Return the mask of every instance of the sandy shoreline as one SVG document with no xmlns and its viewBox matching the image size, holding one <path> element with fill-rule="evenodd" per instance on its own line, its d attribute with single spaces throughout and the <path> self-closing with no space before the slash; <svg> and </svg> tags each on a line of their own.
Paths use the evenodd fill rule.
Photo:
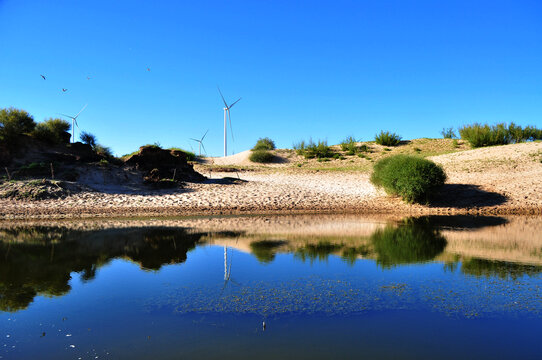
<svg viewBox="0 0 542 360">
<path fill-rule="evenodd" d="M 0 199 L 0 219 L 63 218 L 159 216 L 179 216 L 225 214 L 316 213 L 380 213 L 405 215 L 456 214 L 521 214 L 542 215 L 542 162 L 533 160 L 533 154 L 542 153 L 542 143 L 529 143 L 472 150 L 433 157 L 434 161 L 443 165 L 448 175 L 448 181 L 437 200 L 427 205 L 407 204 L 399 199 L 386 196 L 384 192 L 374 187 L 369 180 L 370 174 L 366 172 L 342 171 L 294 171 L 264 169 L 237 173 L 213 173 L 211 178 L 202 183 L 187 183 L 184 189 L 140 192 L 104 191 L 80 192 L 61 199 L 34 201 L 22 201 L 10 199 Z M 242 180 L 224 181 L 227 176 Z"/>
</svg>

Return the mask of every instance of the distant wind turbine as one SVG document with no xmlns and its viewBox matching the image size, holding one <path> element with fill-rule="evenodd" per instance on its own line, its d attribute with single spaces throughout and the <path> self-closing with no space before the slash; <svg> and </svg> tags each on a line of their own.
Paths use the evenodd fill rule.
<svg viewBox="0 0 542 360">
<path fill-rule="evenodd" d="M 201 150 L 202 146 L 206 154 L 206 150 L 203 144 L 203 140 L 207 134 L 209 130 L 208 129 L 204 135 L 203 135 L 201 139 L 197 140 L 199 139 L 190 138 L 190 139 L 199 143 L 199 155 L 201 158 Z"/>
<path fill-rule="evenodd" d="M 72 116 L 64 114 L 59 114 L 61 115 L 69 118 L 72 119 L 72 143 L 75 142 L 75 126 L 79 127 L 77 123 L 77 118 L 81 113 L 87 106 L 89 104 L 87 104 L 76 114 L 78 115 Z"/>
<path fill-rule="evenodd" d="M 228 105 L 221 92 L 219 87 L 217 85 L 217 87 L 222 99 L 225 106 L 224 109 L 224 157 L 228 156 L 227 155 L 227 121 L 229 118 L 230 126 L 230 130 L 232 134 L 232 140 L 234 140 L 234 138 L 232 128 L 230 110 L 237 102 L 241 100 L 241 98 L 240 98 L 234 102 L 232 104 Z"/>
</svg>

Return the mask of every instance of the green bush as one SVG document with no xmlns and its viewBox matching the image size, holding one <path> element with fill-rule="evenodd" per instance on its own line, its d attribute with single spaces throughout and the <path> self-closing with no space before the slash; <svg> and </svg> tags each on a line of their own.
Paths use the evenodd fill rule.
<svg viewBox="0 0 542 360">
<path fill-rule="evenodd" d="M 504 145 L 512 143 L 517 143 L 521 142 L 538 140 L 542 139 L 542 130 L 532 126 L 528 126 L 524 128 L 513 123 L 507 126 L 506 124 L 502 123 L 492 125 L 475 123 L 471 125 L 466 125 L 460 128 L 459 131 L 461 138 L 468 141 L 473 148 L 497 145 Z"/>
<path fill-rule="evenodd" d="M 446 175 L 441 167 L 433 162 L 416 156 L 400 155 L 395 155 L 379 160 L 374 166 L 371 182 L 376 186 L 383 187 L 387 193 L 401 196 L 406 202 L 416 202 L 427 201 L 432 194 L 441 186 L 443 185 L 446 179 Z"/>
<path fill-rule="evenodd" d="M 96 138 L 93 134 L 83 131 L 80 135 L 80 140 L 85 144 L 89 145 L 94 149 L 97 143 L 97 139 Z"/>
<path fill-rule="evenodd" d="M 267 137 L 258 139 L 256 144 L 252 149 L 253 151 L 260 150 L 273 150 L 275 149 L 275 145 L 274 141 Z"/>
<path fill-rule="evenodd" d="M 452 139 L 456 138 L 456 135 L 453 129 L 453 127 L 449 127 L 451 128 L 443 128 L 443 131 L 442 129 L 441 133 L 443 137 L 443 138 L 448 139 Z"/>
<path fill-rule="evenodd" d="M 32 116 L 25 111 L 11 107 L 9 108 L 0 110 L 0 140 L 7 144 L 9 146 L 15 146 L 18 137 L 23 134 L 28 134 L 32 132 L 36 125 Z"/>
<path fill-rule="evenodd" d="M 97 155 L 101 156 L 107 159 L 111 159 L 114 157 L 112 152 L 110 148 L 102 145 L 100 144 L 96 144 L 94 148 L 94 152 L 95 151 Z"/>
<path fill-rule="evenodd" d="M 37 124 L 32 134 L 35 138 L 51 144 L 55 144 L 56 145 L 69 143 L 71 136 L 68 131 L 70 130 L 71 126 L 68 122 L 62 119 L 56 118 L 50 118 Z"/>
<path fill-rule="evenodd" d="M 341 150 L 346 152 L 347 155 L 354 155 L 357 153 L 358 149 L 356 144 L 357 142 L 355 138 L 351 136 L 349 136 L 343 140 L 340 144 L 341 146 Z"/>
<path fill-rule="evenodd" d="M 274 157 L 274 155 L 270 152 L 266 150 L 257 150 L 252 152 L 249 158 L 250 161 L 258 163 L 269 163 L 273 161 Z"/>
<path fill-rule="evenodd" d="M 401 140 L 401 138 L 398 134 L 387 132 L 381 131 L 380 134 L 375 135 L 375 142 L 378 144 L 385 146 L 395 146 L 399 144 Z"/>
<path fill-rule="evenodd" d="M 365 144 L 364 144 L 360 146 L 359 150 L 362 152 L 368 152 L 369 150 L 368 146 Z"/>
<path fill-rule="evenodd" d="M 302 140 L 297 143 L 294 143 L 293 145 L 293 149 L 297 151 L 295 152 L 299 155 L 303 155 L 306 147 L 305 141 L 303 140 Z"/>
</svg>

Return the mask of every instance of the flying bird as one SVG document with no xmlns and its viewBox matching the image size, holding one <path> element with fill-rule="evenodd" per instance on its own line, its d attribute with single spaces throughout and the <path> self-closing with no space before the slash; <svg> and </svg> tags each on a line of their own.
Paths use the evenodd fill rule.
<svg viewBox="0 0 542 360">
<path fill-rule="evenodd" d="M 46 77 L 44 75 L 40 74 L 40 76 L 44 79 L 42 80 L 46 80 Z"/>
<path fill-rule="evenodd" d="M 62 87 L 62 91 L 65 92 L 69 89 L 63 88 Z"/>
<path fill-rule="evenodd" d="M 147 71 L 151 72 L 150 71 L 150 69 L 151 68 L 147 67 Z"/>
<path fill-rule="evenodd" d="M 87 76 L 87 80 L 93 79 L 89 76 Z"/>
</svg>

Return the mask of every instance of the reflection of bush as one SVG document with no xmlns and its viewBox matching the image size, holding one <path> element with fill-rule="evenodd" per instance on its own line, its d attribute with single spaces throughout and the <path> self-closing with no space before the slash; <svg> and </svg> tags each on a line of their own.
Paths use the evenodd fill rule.
<svg viewBox="0 0 542 360">
<path fill-rule="evenodd" d="M 516 279 L 523 276 L 533 276 L 542 272 L 542 267 L 540 266 L 518 264 L 510 262 L 499 261 L 479 259 L 470 259 L 463 262 L 461 268 L 461 272 L 468 275 L 473 275 L 479 277 L 498 277 L 502 279 Z"/>
<path fill-rule="evenodd" d="M 343 247 L 341 256 L 348 264 L 353 265 L 359 256 L 366 256 L 370 254 L 370 251 L 368 247 L 369 246 L 363 245 L 356 247 Z"/>
<path fill-rule="evenodd" d="M 371 235 L 371 240 L 374 246 L 374 249 L 377 254 L 377 263 L 384 267 L 390 267 L 394 265 L 423 262 L 431 260 L 443 251 L 447 242 L 437 229 L 429 225 L 425 219 L 410 219 L 398 227 L 388 226 L 384 229 L 380 229 Z"/>
<path fill-rule="evenodd" d="M 317 259 L 321 261 L 323 260 L 327 260 L 328 256 L 342 248 L 342 245 L 336 244 L 332 244 L 326 241 L 323 241 L 316 244 L 308 244 L 304 247 L 297 249 L 294 255 L 295 257 L 300 259 L 303 261 L 309 260 L 312 262 Z"/>
<path fill-rule="evenodd" d="M 42 227 L 3 231 L 0 243 L 0 311 L 16 311 L 27 307 L 36 295 L 51 296 L 62 296 L 71 290 L 69 283 L 72 272 L 81 273 L 81 278 L 86 281 L 93 280 L 98 268 L 115 258 L 123 257 L 138 263 L 144 269 L 159 270 L 163 264 L 180 263 L 186 260 L 187 252 L 194 248 L 197 241 L 201 238 L 201 234 L 188 234 L 184 229 L 166 228 L 137 228 L 91 232 L 75 231 Z"/>
<path fill-rule="evenodd" d="M 263 263 L 268 263 L 274 260 L 275 256 L 275 249 L 285 243 L 284 241 L 268 240 L 263 240 L 261 241 L 251 242 L 250 247 L 253 255 L 255 255 L 258 260 Z"/>
</svg>

